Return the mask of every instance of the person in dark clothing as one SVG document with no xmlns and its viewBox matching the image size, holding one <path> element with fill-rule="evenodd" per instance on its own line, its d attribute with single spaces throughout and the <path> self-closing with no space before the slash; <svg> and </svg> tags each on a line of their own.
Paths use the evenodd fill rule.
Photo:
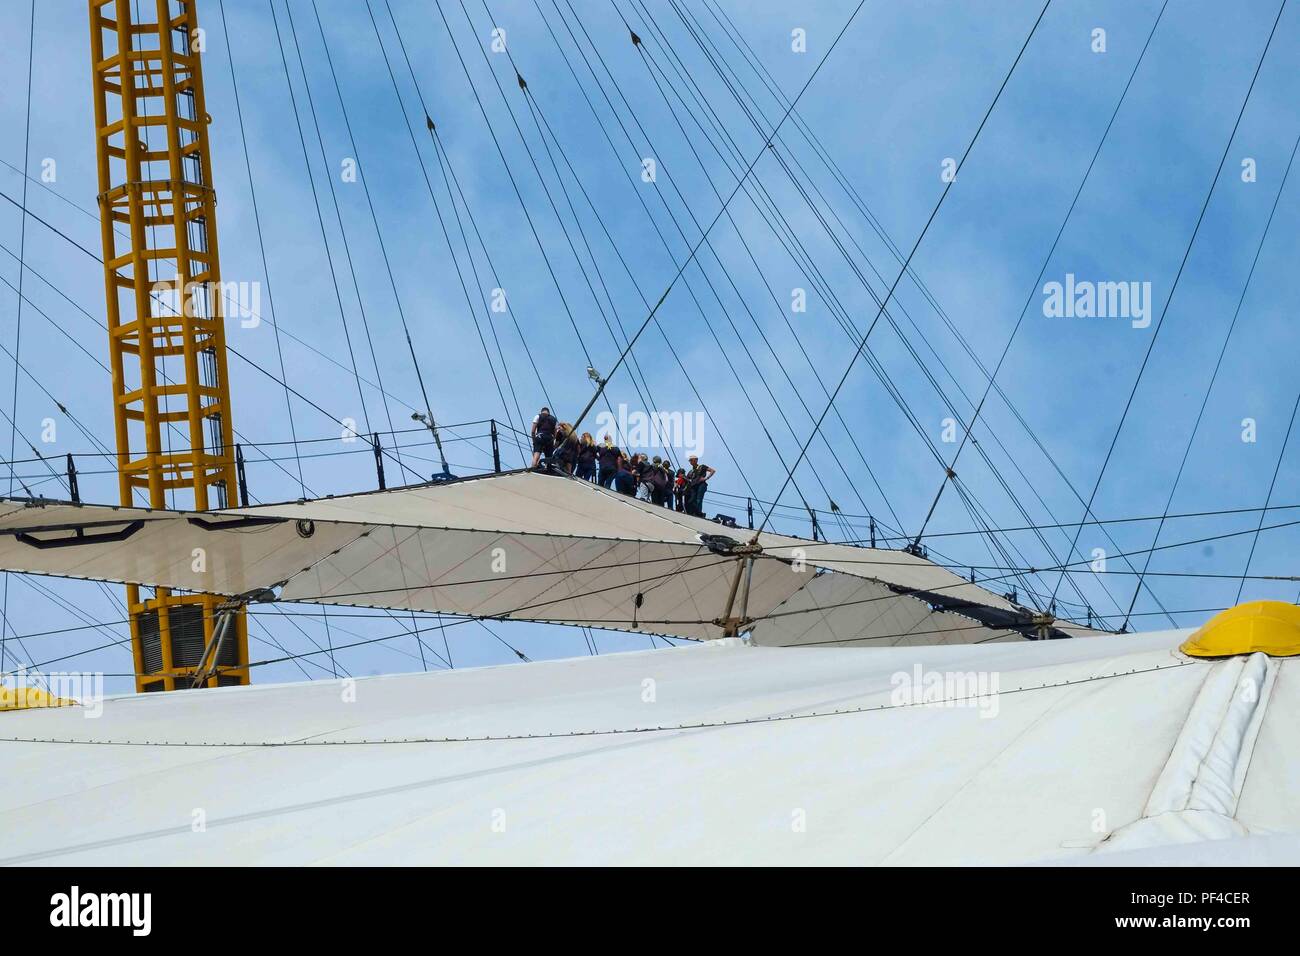
<svg viewBox="0 0 1300 956">
<path fill-rule="evenodd" d="M 596 481 L 598 449 L 590 433 L 583 433 L 578 446 L 576 476 L 581 479 L 592 482 Z"/>
<path fill-rule="evenodd" d="M 706 465 L 700 464 L 697 456 L 692 455 L 688 458 L 691 468 L 687 475 L 688 494 L 687 499 L 687 513 L 700 517 L 704 517 L 703 501 L 708 485 L 708 480 L 716 474 L 716 470 Z"/>
<path fill-rule="evenodd" d="M 602 444 L 597 447 L 598 481 L 601 486 L 607 488 L 612 487 L 618 468 L 622 453 L 618 446 L 614 445 L 610 435 L 606 434 Z"/>
<path fill-rule="evenodd" d="M 632 497 L 636 495 L 638 484 L 637 478 L 629 468 L 629 462 L 625 459 L 620 458 L 619 466 L 612 480 L 614 489 L 619 493 Z"/>
<path fill-rule="evenodd" d="M 675 502 L 675 511 L 685 513 L 686 498 L 687 494 L 686 474 L 685 469 L 679 468 L 673 481 L 672 487 L 672 491 Z"/>
<path fill-rule="evenodd" d="M 662 458 L 657 455 L 651 459 L 642 479 L 650 490 L 650 505 L 660 505 L 662 490 L 660 486 L 660 480 L 663 476 Z"/>
<path fill-rule="evenodd" d="M 553 459 L 563 474 L 572 475 L 576 467 L 579 453 L 578 442 L 571 425 L 567 423 L 560 423 L 557 427 Z"/>
<path fill-rule="evenodd" d="M 555 433 L 558 423 L 557 419 L 552 415 L 548 407 L 543 406 L 533 420 L 531 428 L 531 435 L 533 446 L 532 468 L 537 468 L 543 456 L 549 459 L 554 447 Z"/>
<path fill-rule="evenodd" d="M 634 494 L 638 493 L 642 482 L 643 460 L 644 456 L 639 453 L 634 453 L 630 458 L 626 460 L 626 469 L 631 473 L 636 484 L 636 490 Z"/>
<path fill-rule="evenodd" d="M 661 458 L 657 455 L 651 462 L 650 466 L 645 475 L 644 481 L 649 486 L 651 503 L 660 506 L 664 506 L 669 495 L 670 483 Z"/>
</svg>

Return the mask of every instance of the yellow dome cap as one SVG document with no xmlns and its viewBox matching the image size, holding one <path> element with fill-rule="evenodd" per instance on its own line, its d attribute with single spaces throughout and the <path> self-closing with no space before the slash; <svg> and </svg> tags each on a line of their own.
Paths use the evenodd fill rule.
<svg viewBox="0 0 1300 956">
<path fill-rule="evenodd" d="M 1300 655 L 1300 607 L 1280 601 L 1254 601 L 1241 604 L 1217 614 L 1191 635 L 1181 646 L 1182 652 L 1195 657 L 1223 657 L 1260 652 L 1276 657 Z"/>
<path fill-rule="evenodd" d="M 28 687 L 13 688 L 0 686 L 0 711 L 20 710 L 49 707 L 76 706 L 76 701 L 53 696 L 46 691 L 38 688 Z"/>
</svg>

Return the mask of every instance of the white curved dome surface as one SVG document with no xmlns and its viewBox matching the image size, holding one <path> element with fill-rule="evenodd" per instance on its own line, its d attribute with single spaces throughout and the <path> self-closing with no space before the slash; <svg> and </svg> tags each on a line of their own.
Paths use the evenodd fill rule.
<svg viewBox="0 0 1300 956">
<path fill-rule="evenodd" d="M 9 773 L 0 797 L 3 862 L 10 864 L 917 864 L 1296 862 L 1300 861 L 1299 663 L 1260 655 L 1205 662 L 1180 654 L 1182 631 L 1061 641 L 876 649 L 751 647 L 734 640 L 655 651 L 459 671 L 109 699 L 96 719 L 76 707 L 0 714 L 0 749 Z M 945 704 L 906 695 L 916 687 L 947 698 Z"/>
</svg>

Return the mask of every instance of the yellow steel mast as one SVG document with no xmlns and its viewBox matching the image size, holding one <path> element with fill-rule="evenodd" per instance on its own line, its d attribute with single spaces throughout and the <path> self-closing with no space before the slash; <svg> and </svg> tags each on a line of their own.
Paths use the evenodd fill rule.
<svg viewBox="0 0 1300 956">
<path fill-rule="evenodd" d="M 206 509 L 226 507 L 236 482 L 214 195 L 200 57 L 203 46 L 193 0 L 89 0 L 99 195 L 121 504 Z M 190 688 L 215 634 L 222 636 L 215 660 L 221 672 L 202 681 L 204 686 L 248 683 L 247 622 L 240 609 L 223 629 L 216 625 L 223 598 L 206 594 L 175 594 L 159 588 L 151 596 L 127 586 L 137 692 Z M 186 554 L 176 560 L 203 561 L 205 556 Z"/>
</svg>

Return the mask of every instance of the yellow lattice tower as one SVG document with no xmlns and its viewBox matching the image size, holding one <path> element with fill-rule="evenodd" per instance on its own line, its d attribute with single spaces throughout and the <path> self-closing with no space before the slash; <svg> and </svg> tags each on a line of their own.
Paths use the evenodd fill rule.
<svg viewBox="0 0 1300 956">
<path fill-rule="evenodd" d="M 200 57 L 203 45 L 192 0 L 89 0 L 100 209 L 121 504 L 204 509 L 225 507 L 236 484 L 215 208 Z M 174 594 L 158 588 L 150 598 L 137 587 L 127 587 L 138 692 L 189 688 L 215 631 L 221 597 L 203 594 Z M 242 609 L 232 621 L 216 659 L 221 672 L 205 681 L 205 686 L 248 683 L 247 623 Z"/>
</svg>

